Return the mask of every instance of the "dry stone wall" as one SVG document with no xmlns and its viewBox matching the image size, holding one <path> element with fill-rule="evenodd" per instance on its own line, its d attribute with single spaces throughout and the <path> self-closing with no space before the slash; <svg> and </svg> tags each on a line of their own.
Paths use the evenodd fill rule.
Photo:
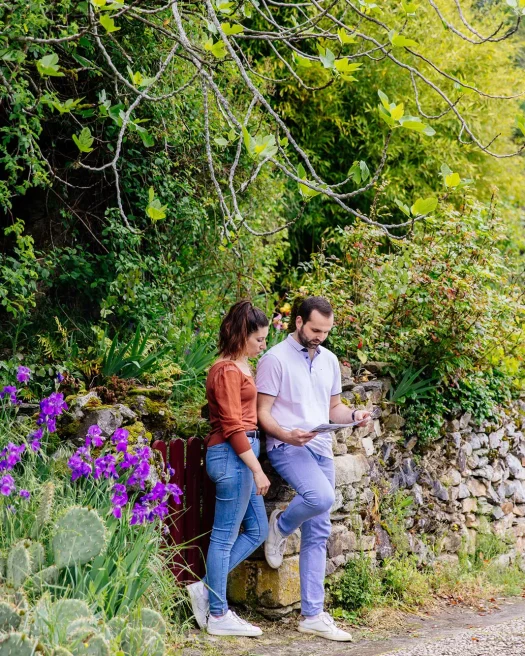
<svg viewBox="0 0 525 656">
<path fill-rule="evenodd" d="M 406 537 L 408 548 L 423 563 L 430 563 L 435 559 L 455 562 L 461 549 L 474 550 L 478 533 L 491 531 L 509 541 L 509 553 L 501 557 L 503 565 L 525 550 L 525 402 L 520 400 L 500 410 L 497 419 L 477 425 L 468 413 L 449 422 L 443 438 L 436 442 L 421 456 L 414 453 L 416 439 L 406 439 L 403 430 L 404 420 L 386 400 L 391 380 L 381 377 L 378 365 L 376 379 L 356 384 L 348 367 L 342 367 L 343 396 L 351 403 L 374 411 L 380 417 L 365 427 L 341 430 L 333 436 L 336 478 L 336 496 L 331 512 L 332 531 L 327 548 L 327 575 L 333 574 L 359 553 L 366 552 L 373 558 L 383 560 L 394 553 L 391 537 L 379 521 L 378 506 L 387 502 L 397 493 L 413 497 L 401 529 Z M 229 595 L 232 602 L 251 604 L 268 617 L 279 617 L 298 607 L 300 597 L 298 567 L 300 536 L 299 530 L 288 542 L 283 566 L 278 570 L 268 569 L 261 549 L 234 571 L 230 578 Z M 276 474 L 263 455 L 263 465 L 272 482 L 266 501 L 268 514 L 276 507 L 284 509 L 295 494 Z"/>
</svg>

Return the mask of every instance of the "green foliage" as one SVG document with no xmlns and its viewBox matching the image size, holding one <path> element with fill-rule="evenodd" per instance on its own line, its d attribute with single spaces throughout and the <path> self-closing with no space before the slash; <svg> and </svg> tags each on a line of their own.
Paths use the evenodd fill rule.
<svg viewBox="0 0 525 656">
<path fill-rule="evenodd" d="M 328 587 L 334 604 L 342 610 L 350 613 L 375 605 L 381 593 L 381 585 L 376 571 L 376 567 L 370 558 L 363 553 L 354 558 L 349 560 L 345 567 L 342 577 Z"/>
<path fill-rule="evenodd" d="M 144 331 L 138 325 L 131 341 L 121 342 L 119 336 L 115 335 L 109 347 L 102 357 L 101 372 L 106 378 L 117 375 L 121 378 L 140 378 L 147 372 L 156 367 L 159 361 L 170 349 L 169 345 L 151 352 L 152 344 L 150 339 L 152 330 Z"/>
</svg>

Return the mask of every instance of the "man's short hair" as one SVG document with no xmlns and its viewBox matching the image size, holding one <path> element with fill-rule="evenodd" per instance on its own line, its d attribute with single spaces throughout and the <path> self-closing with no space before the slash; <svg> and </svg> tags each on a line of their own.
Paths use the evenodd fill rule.
<svg viewBox="0 0 525 656">
<path fill-rule="evenodd" d="M 295 321 L 298 316 L 302 318 L 304 325 L 309 320 L 313 311 L 316 310 L 324 316 L 328 318 L 333 315 L 333 310 L 331 305 L 326 298 L 319 296 L 310 296 L 308 297 L 297 297 L 294 301 L 291 313 L 289 331 L 292 332 L 296 329 Z"/>
</svg>

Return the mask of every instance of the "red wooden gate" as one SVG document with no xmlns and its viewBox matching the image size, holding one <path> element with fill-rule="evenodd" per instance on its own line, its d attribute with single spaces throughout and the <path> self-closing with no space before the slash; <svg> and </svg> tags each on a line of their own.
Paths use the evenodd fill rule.
<svg viewBox="0 0 525 656">
<path fill-rule="evenodd" d="M 206 474 L 205 463 L 206 448 L 202 440 L 193 436 L 187 441 L 177 438 L 167 443 L 160 441 L 153 442 L 153 448 L 161 453 L 165 465 L 169 464 L 174 471 L 170 482 L 178 485 L 183 492 L 180 505 L 176 505 L 172 498 L 170 505 L 170 512 L 166 522 L 168 526 L 171 544 L 180 546 L 171 563 L 172 571 L 180 582 L 190 582 L 202 577 L 205 573 L 204 566 L 213 523 L 215 500 L 215 486 Z"/>
</svg>

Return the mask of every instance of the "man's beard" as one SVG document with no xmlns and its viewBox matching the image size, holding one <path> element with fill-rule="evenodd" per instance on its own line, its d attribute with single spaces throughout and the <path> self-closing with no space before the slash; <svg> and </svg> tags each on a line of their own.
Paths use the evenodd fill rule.
<svg viewBox="0 0 525 656">
<path fill-rule="evenodd" d="M 304 334 L 304 330 L 301 326 L 301 328 L 297 330 L 297 334 L 299 342 L 302 346 L 308 349 L 315 350 L 321 344 L 320 340 L 308 340 Z"/>
</svg>

